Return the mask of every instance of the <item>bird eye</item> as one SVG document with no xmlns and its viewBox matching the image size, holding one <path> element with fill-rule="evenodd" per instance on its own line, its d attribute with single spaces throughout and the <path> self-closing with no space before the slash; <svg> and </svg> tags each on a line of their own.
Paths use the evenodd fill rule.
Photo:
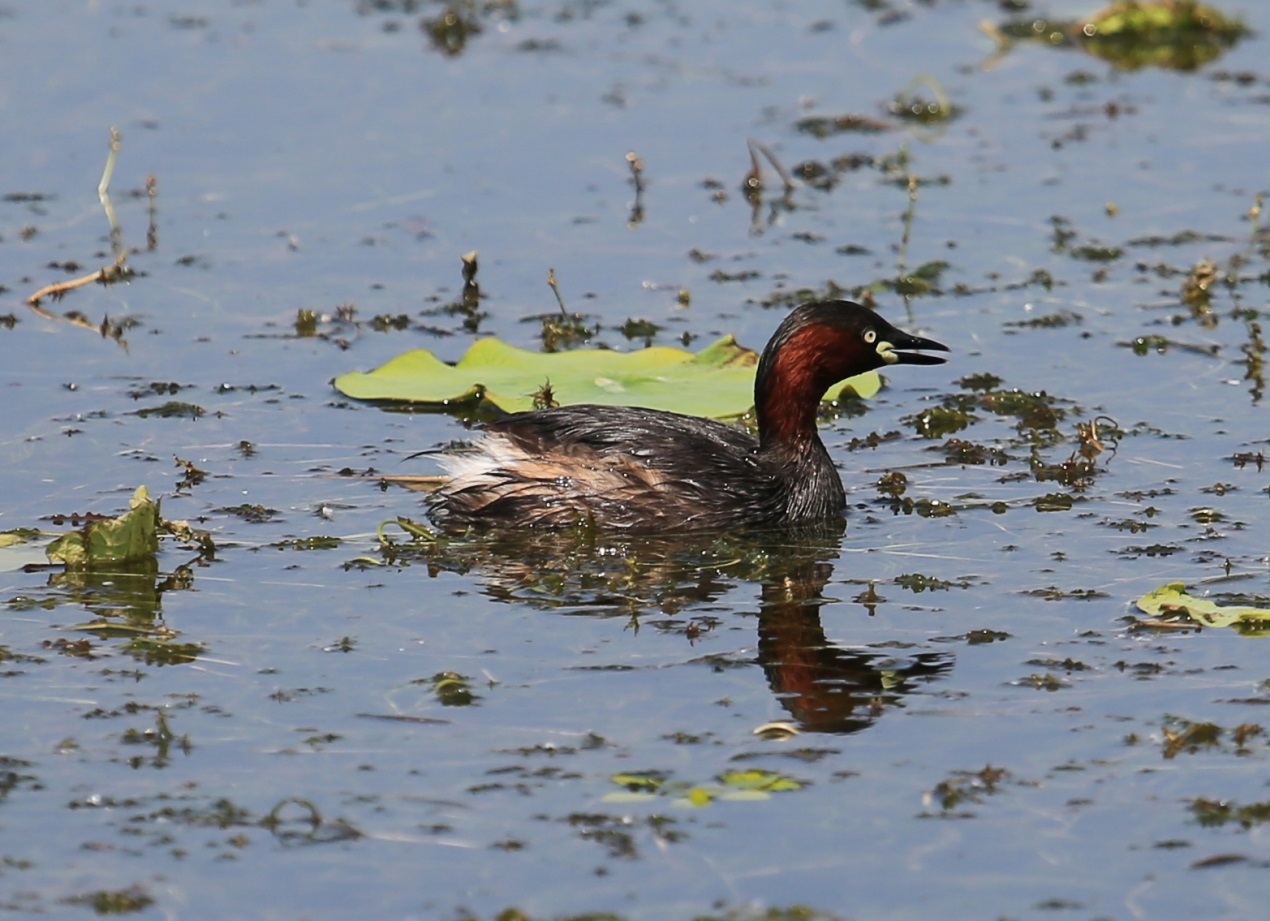
<svg viewBox="0 0 1270 921">
<path fill-rule="evenodd" d="M 863 338 L 866 343 L 871 345 L 875 343 L 877 339 L 877 334 L 875 330 L 871 328 L 864 330 Z"/>
</svg>

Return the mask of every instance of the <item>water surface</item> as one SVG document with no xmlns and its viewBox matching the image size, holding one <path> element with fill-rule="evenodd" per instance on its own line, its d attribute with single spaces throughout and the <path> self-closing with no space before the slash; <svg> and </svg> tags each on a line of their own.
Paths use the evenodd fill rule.
<svg viewBox="0 0 1270 921">
<path fill-rule="evenodd" d="M 5 550 L 0 633 L 0 906 L 13 915 L 121 911 L 176 918 L 494 917 L 512 907 L 535 919 L 606 911 L 624 918 L 693 918 L 805 905 L 834 918 L 1259 918 L 1269 897 L 1262 639 L 1227 630 L 1141 630 L 1132 601 L 1168 581 L 1223 601 L 1268 605 L 1266 432 L 1262 371 L 1268 237 L 1253 207 L 1266 185 L 1268 15 L 1254 3 L 1236 9 L 1258 33 L 1197 72 L 1119 71 L 1077 51 L 1020 45 L 999 57 L 978 23 L 1005 18 L 998 3 L 539 3 L 455 7 L 479 32 L 430 37 L 445 8 L 434 3 L 104 3 L 11 4 L 0 21 L 5 177 L 0 205 L 0 277 L 13 327 L 0 329 L 0 528 L 64 528 L 52 516 L 119 513 L 138 484 L 163 497 L 162 514 L 211 531 L 215 557 L 168 541 L 155 571 L 85 575 L 21 570 L 39 551 Z M 898 370 L 862 416 L 843 411 L 822 432 L 851 494 L 846 534 L 754 539 L 476 541 L 383 557 L 375 529 L 399 515 L 421 517 L 417 497 L 341 471 L 416 472 L 404 455 L 463 435 L 448 415 L 388 413 L 341 399 L 328 381 L 422 345 L 455 360 L 479 334 L 539 348 L 542 315 L 558 310 L 547 272 L 602 345 L 628 349 L 627 319 L 657 323 L 653 342 L 699 346 L 728 331 L 757 349 L 799 292 L 871 291 L 886 316 L 954 348 L 948 366 Z M 111 189 L 133 281 L 73 291 L 39 317 L 23 301 L 35 288 L 112 262 L 109 226 L 95 193 L 112 124 L 125 138 Z M 804 181 L 783 201 L 774 170 L 756 207 L 742 195 L 753 138 Z M 890 110 L 900 94 L 933 95 L 946 92 L 957 117 L 915 126 Z M 456 314 L 462 253 L 480 251 L 480 322 Z M 96 619 L 180 633 L 159 643 L 75 628 Z M 1204 257 L 1217 267 L 1207 306 L 1182 299 L 1183 280 Z M 814 132 L 807 118 L 875 119 L 877 131 Z M 905 298 L 893 282 L 923 267 L 930 290 Z M 1096 421 L 1104 451 L 1082 459 L 1080 426 Z M 638 196 L 625 155 L 634 150 L 645 166 Z M 875 485 L 896 470 L 908 479 L 902 495 Z M 1033 14 L 1074 17 L 1088 10 L 1066 2 Z M 203 411 L 138 416 L 177 400 Z M 126 348 L 96 331 L 123 322 Z M 155 176 L 153 245 L 145 180 Z M 774 721 L 797 734 L 755 735 Z"/>
</svg>

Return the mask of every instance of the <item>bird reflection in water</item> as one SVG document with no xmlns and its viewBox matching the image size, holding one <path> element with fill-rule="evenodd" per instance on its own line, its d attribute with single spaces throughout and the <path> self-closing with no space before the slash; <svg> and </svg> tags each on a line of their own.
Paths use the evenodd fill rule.
<svg viewBox="0 0 1270 921">
<path fill-rule="evenodd" d="M 946 652 L 918 652 L 908 655 L 835 645 L 826 638 L 820 613 L 841 547 L 842 521 L 801 528 L 727 536 L 694 534 L 670 536 L 609 535 L 574 531 L 520 534 L 501 533 L 399 547 L 394 552 L 398 562 L 405 553 L 428 563 L 434 575 L 442 570 L 478 573 L 486 594 L 496 600 L 576 615 L 626 617 L 636 628 L 653 617 L 668 618 L 691 639 L 710 629 L 721 598 L 741 583 L 759 584 L 757 663 L 762 667 L 772 691 L 802 731 L 852 733 L 868 726 L 919 686 L 936 680 L 952 668 L 954 657 Z"/>
</svg>

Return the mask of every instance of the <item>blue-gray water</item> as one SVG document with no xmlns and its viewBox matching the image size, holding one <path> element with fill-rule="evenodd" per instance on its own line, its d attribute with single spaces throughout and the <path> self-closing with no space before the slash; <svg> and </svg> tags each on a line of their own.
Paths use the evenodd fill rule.
<svg viewBox="0 0 1270 921">
<path fill-rule="evenodd" d="M 152 918 L 490 918 L 512 906 L 535 918 L 607 911 L 628 918 L 682 918 L 798 903 L 846 918 L 1261 918 L 1270 892 L 1266 825 L 1265 641 L 1231 631 L 1133 631 L 1133 599 L 1168 581 L 1229 601 L 1270 605 L 1270 474 L 1257 463 L 1270 437 L 1260 383 L 1269 263 L 1264 220 L 1248 216 L 1268 180 L 1270 17 L 1260 4 L 1230 5 L 1257 33 L 1197 72 L 1118 71 L 1080 52 L 1020 44 L 1001 57 L 978 24 L 1006 18 L 997 3 L 499 3 L 455 8 L 481 26 L 458 55 L 440 52 L 420 24 L 443 16 L 437 3 L 9 4 L 0 11 L 0 283 L 13 327 L 0 329 L 0 530 L 58 526 L 51 516 L 122 511 L 137 484 L 163 496 L 163 514 L 211 531 L 216 558 L 167 541 L 157 575 L 85 579 L 20 569 L 42 557 L 36 544 L 0 551 L 0 911 L 72 917 L 113 904 Z M 420 472 L 404 455 L 463 435 L 450 416 L 390 414 L 341 399 L 328 381 L 422 345 L 455 360 L 475 337 L 445 306 L 460 297 L 460 255 L 480 251 L 481 333 L 537 348 L 540 315 L 558 309 L 546 273 L 607 346 L 632 348 L 619 329 L 630 317 L 660 324 L 656 342 L 703 344 L 728 331 L 758 349 L 780 317 L 774 294 L 866 285 L 942 260 L 935 292 L 906 301 L 879 286 L 878 309 L 954 348 L 948 366 L 897 370 L 863 416 L 832 421 L 823 432 L 851 494 L 847 536 L 779 546 L 736 542 L 462 545 L 374 566 L 380 522 L 421 514 L 417 496 L 339 471 Z M 88 328 L 36 315 L 23 302 L 36 288 L 110 263 L 109 228 L 96 194 L 112 124 L 124 134 L 111 194 L 135 279 L 127 285 L 85 287 L 44 308 L 81 311 Z M 812 160 L 840 173 L 831 191 L 803 182 L 782 208 L 773 171 L 756 217 L 741 193 L 753 137 L 790 169 Z M 175 662 L 72 627 L 98 618 L 171 628 L 201 653 Z M 906 126 L 887 105 L 935 81 L 961 113 L 940 126 Z M 726 791 L 728 770 L 777 771 L 798 788 L 687 806 L 684 790 Z M 1058 468 L 1078 450 L 1078 422 L 1125 433 L 1080 477 Z M 1218 267 L 1208 313 L 1181 302 L 1183 278 L 1202 257 Z M 887 130 L 813 136 L 799 120 L 844 114 L 880 120 Z M 920 515 L 873 485 L 892 469 L 907 474 L 907 493 Z M 172 399 L 202 407 L 199 419 L 135 415 Z M 948 406 L 965 429 L 924 429 L 912 416 Z M 664 783 L 642 800 L 614 779 L 643 773 Z M 155 245 L 147 247 L 146 175 L 156 176 Z M 129 321 L 126 350 L 96 331 L 104 319 Z M 791 739 L 753 735 L 770 720 L 803 729 Z M 641 156 L 646 187 L 637 200 L 625 155 Z M 1092 9 L 1066 2 L 1030 13 L 1074 18 Z M 372 318 L 405 314 L 406 330 L 378 332 Z M 297 335 L 300 310 L 318 313 L 317 336 Z M 869 449 L 851 439 L 891 431 L 901 435 Z M 208 474 L 193 486 L 175 457 Z"/>
</svg>

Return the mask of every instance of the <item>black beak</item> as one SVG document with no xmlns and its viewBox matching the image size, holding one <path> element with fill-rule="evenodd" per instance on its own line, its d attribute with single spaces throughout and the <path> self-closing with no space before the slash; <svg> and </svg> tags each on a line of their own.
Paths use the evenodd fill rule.
<svg viewBox="0 0 1270 921">
<path fill-rule="evenodd" d="M 891 353 L 894 357 L 894 362 L 902 364 L 929 365 L 945 363 L 947 358 L 913 351 L 921 349 L 943 351 L 950 351 L 948 347 L 932 339 L 914 336 L 903 333 L 897 332 L 891 336 L 890 343 L 892 347 Z"/>
</svg>

